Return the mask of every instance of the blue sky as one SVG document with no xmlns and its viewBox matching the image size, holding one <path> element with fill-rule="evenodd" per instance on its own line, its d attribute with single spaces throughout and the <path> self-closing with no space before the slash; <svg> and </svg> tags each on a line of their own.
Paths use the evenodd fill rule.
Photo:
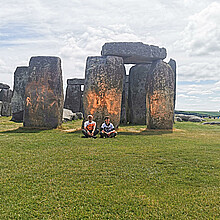
<svg viewBox="0 0 220 220">
<path fill-rule="evenodd" d="M 117 41 L 140 41 L 147 44 L 151 44 L 166 48 L 168 53 L 166 60 L 167 63 L 171 57 L 177 61 L 177 102 L 176 109 L 183 110 L 211 110 L 216 111 L 220 110 L 220 2 L 211 0 L 171 0 L 167 1 L 159 0 L 92 0 L 71 0 L 67 1 L 57 0 L 8 0 L 0 3 L 1 8 L 0 13 L 0 82 L 6 83 L 13 87 L 13 74 L 17 66 L 28 65 L 31 56 L 44 55 L 61 56 L 64 82 L 69 78 L 84 77 L 86 56 L 100 55 L 102 45 L 106 42 Z"/>
</svg>

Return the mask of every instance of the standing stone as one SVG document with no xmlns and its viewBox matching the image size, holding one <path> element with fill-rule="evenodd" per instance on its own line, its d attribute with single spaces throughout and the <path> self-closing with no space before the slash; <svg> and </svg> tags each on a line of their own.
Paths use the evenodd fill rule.
<svg viewBox="0 0 220 220">
<path fill-rule="evenodd" d="M 168 63 L 171 67 L 174 73 L 174 109 L 175 111 L 176 97 L 176 61 L 172 59 L 170 59 L 170 61 Z"/>
<path fill-rule="evenodd" d="M 1 115 L 4 116 L 11 116 L 11 106 L 12 90 L 10 89 L 2 89 L 0 92 L 0 101 L 2 101 L 2 106 Z"/>
<path fill-rule="evenodd" d="M 14 75 L 14 81 L 13 94 L 11 103 L 12 109 L 12 121 L 18 122 L 22 122 L 23 120 L 23 116 L 25 100 L 25 89 L 28 79 L 28 67 L 17 67 L 15 72 Z"/>
<path fill-rule="evenodd" d="M 102 57 L 96 56 L 98 57 L 88 57 L 87 59 L 86 70 L 85 74 L 86 74 L 85 82 L 83 99 L 84 113 L 85 118 L 90 114 L 94 115 L 94 119 L 97 123 L 98 129 L 103 122 L 106 115 L 110 116 L 111 121 L 117 128 L 120 122 L 121 105 L 123 86 L 123 79 L 125 75 L 125 68 L 123 64 L 123 59 L 120 57 L 110 56 Z"/>
<path fill-rule="evenodd" d="M 150 129 L 173 129 L 174 107 L 174 73 L 171 67 L 167 64 L 161 60 L 155 61 L 152 65 L 146 100 L 147 110 L 147 127 Z"/>
<path fill-rule="evenodd" d="M 1 115 L 2 109 L 3 103 L 4 102 L 0 101 L 0 117 Z"/>
<path fill-rule="evenodd" d="M 129 75 L 125 75 L 123 82 L 123 86 L 122 99 L 121 109 L 120 124 L 127 124 L 128 120 L 128 89 L 129 79 Z"/>
<path fill-rule="evenodd" d="M 55 128 L 62 124 L 63 107 L 63 103 L 64 99 L 63 94 L 63 84 L 62 77 L 61 62 L 60 58 L 56 57 L 38 56 L 40 57 L 32 57 L 29 64 L 29 70 L 28 74 L 29 76 L 25 91 L 25 98 L 24 125 L 26 127 L 51 128 Z"/>
<path fill-rule="evenodd" d="M 84 85 L 84 79 L 68 79 L 67 82 L 66 95 L 65 97 L 64 108 L 71 110 L 73 112 L 82 112 L 82 96 L 81 85 Z"/>
<path fill-rule="evenodd" d="M 148 83 L 149 73 L 151 68 L 151 64 L 138 64 L 130 69 L 129 78 L 129 99 L 128 99 L 130 115 L 129 119 L 131 124 L 135 124 L 144 125 L 146 124 L 146 83 Z"/>
<path fill-rule="evenodd" d="M 157 46 L 144 44 L 141 42 L 112 42 L 108 43 L 105 43 L 102 47 L 101 55 L 106 56 L 117 56 L 122 57 L 125 64 L 136 64 L 151 63 L 156 60 L 161 59 L 165 59 L 167 54 L 165 48 L 160 48 Z"/>
</svg>

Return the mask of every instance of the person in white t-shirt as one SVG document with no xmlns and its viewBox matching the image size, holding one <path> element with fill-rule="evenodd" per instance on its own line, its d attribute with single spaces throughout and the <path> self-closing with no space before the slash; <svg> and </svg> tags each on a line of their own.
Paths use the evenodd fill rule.
<svg viewBox="0 0 220 220">
<path fill-rule="evenodd" d="M 82 129 L 82 133 L 83 133 L 85 138 L 89 138 L 89 137 L 93 138 L 97 138 L 96 136 L 98 133 L 98 131 L 96 127 L 96 122 L 93 121 L 93 117 L 92 115 L 88 115 L 88 122 L 87 120 L 84 124 L 84 129 Z"/>
<path fill-rule="evenodd" d="M 117 133 L 115 130 L 114 126 L 111 122 L 110 124 L 110 117 L 108 116 L 105 117 L 105 121 L 101 126 L 100 137 L 103 138 L 109 138 L 116 137 Z"/>
</svg>

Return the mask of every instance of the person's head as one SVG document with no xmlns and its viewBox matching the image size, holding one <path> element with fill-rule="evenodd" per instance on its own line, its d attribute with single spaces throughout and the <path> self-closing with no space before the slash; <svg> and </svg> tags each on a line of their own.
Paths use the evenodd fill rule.
<svg viewBox="0 0 220 220">
<path fill-rule="evenodd" d="M 93 120 L 93 116 L 92 115 L 88 115 L 88 120 L 91 122 Z"/>
<path fill-rule="evenodd" d="M 104 118 L 106 124 L 109 124 L 110 122 L 110 117 L 109 116 L 105 116 L 105 120 Z"/>
</svg>

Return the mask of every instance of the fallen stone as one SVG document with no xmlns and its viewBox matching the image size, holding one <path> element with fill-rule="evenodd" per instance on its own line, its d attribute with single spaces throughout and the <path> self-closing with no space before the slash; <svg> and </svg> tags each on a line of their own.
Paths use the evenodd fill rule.
<svg viewBox="0 0 220 220">
<path fill-rule="evenodd" d="M 195 116 L 191 117 L 190 117 L 188 121 L 193 122 L 202 122 L 203 121 L 202 118 Z"/>
<path fill-rule="evenodd" d="M 85 119 L 90 114 L 94 115 L 94 119 L 97 123 L 98 129 L 104 121 L 104 116 L 110 116 L 111 121 L 117 129 L 120 122 L 121 106 L 122 95 L 123 87 L 123 79 L 125 75 L 125 68 L 123 64 L 123 59 L 120 57 L 112 56 L 100 57 L 88 57 L 87 59 L 85 75 L 86 75 L 85 81 L 83 98 L 84 114 Z"/>
<path fill-rule="evenodd" d="M 102 47 L 101 55 L 106 56 L 117 56 L 122 57 L 125 64 L 134 64 L 147 63 L 151 63 L 156 60 L 161 59 L 165 59 L 167 55 L 166 50 L 165 48 L 160 48 L 157 46 L 150 45 L 144 44 L 141 42 L 114 42 L 110 43 L 105 43 Z"/>
<path fill-rule="evenodd" d="M 203 125 L 220 125 L 220 121 L 213 121 L 211 122 L 204 122 Z"/>
<path fill-rule="evenodd" d="M 180 122 L 184 121 L 179 117 L 174 117 L 174 121 Z"/>
<path fill-rule="evenodd" d="M 129 114 L 130 123 L 133 124 L 145 125 L 146 123 L 146 83 L 148 83 L 149 76 L 151 68 L 151 64 L 139 64 L 134 66 L 130 69 L 129 78 L 129 84 L 128 101 L 130 116 Z"/>
<path fill-rule="evenodd" d="M 63 111 L 63 121 L 72 121 L 74 116 L 77 114 L 74 114 L 71 110 L 67 109 L 64 108 Z"/>
<path fill-rule="evenodd" d="M 161 60 L 158 61 L 155 61 L 152 65 L 150 73 L 150 80 L 148 81 L 147 88 L 146 104 L 147 108 L 147 128 L 152 129 L 173 129 L 174 113 L 174 77 L 174 73 L 171 67 L 166 63 Z"/>
<path fill-rule="evenodd" d="M 63 108 L 63 100 L 64 102 L 63 93 L 63 84 L 62 77 L 61 62 L 60 58 L 56 57 L 38 56 L 40 57 L 32 57 L 29 64 L 29 73 L 28 71 L 29 78 L 26 86 L 25 93 L 25 102 L 24 121 L 23 123 L 25 127 L 38 128 L 55 128 L 62 124 Z"/>
<path fill-rule="evenodd" d="M 14 81 L 13 94 L 11 102 L 12 112 L 12 119 L 10 120 L 17 122 L 22 122 L 23 120 L 23 116 L 25 101 L 25 90 L 28 79 L 28 67 L 17 67 L 14 74 Z"/>
</svg>

